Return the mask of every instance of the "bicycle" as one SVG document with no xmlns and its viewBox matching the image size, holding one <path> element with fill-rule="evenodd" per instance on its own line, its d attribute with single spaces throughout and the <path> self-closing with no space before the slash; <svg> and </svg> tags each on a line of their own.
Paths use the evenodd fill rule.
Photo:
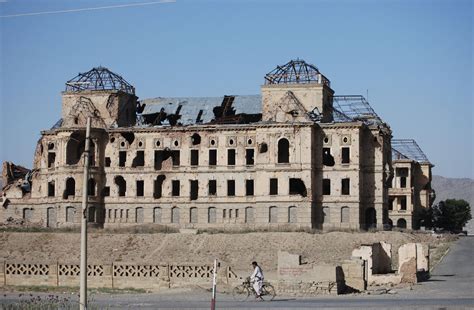
<svg viewBox="0 0 474 310">
<path fill-rule="evenodd" d="M 247 277 L 245 281 L 241 284 L 233 288 L 232 293 L 234 300 L 239 301 L 246 301 L 251 294 L 256 297 L 257 295 L 250 281 L 250 277 Z M 260 300 L 269 301 L 273 300 L 276 295 L 274 287 L 268 282 L 264 281 L 262 285 L 260 297 L 262 299 Z"/>
</svg>

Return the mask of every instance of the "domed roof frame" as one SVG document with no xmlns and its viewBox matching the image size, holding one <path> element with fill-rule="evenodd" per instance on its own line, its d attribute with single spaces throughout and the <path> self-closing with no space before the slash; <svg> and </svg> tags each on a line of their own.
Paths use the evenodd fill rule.
<svg viewBox="0 0 474 310">
<path fill-rule="evenodd" d="M 322 74 L 320 72 L 317 67 L 311 64 L 306 63 L 304 60 L 297 59 L 295 60 L 291 60 L 284 65 L 278 66 L 274 69 L 265 75 L 265 85 L 274 84 L 310 84 L 308 83 L 324 84 L 330 87 L 330 81 Z"/>
<path fill-rule="evenodd" d="M 135 88 L 129 83 L 119 75 L 111 71 L 107 68 L 99 66 L 94 68 L 89 71 L 84 73 L 80 73 L 72 79 L 66 82 L 66 92 L 75 92 L 89 90 L 117 90 L 122 91 L 129 94 L 135 95 Z"/>
</svg>

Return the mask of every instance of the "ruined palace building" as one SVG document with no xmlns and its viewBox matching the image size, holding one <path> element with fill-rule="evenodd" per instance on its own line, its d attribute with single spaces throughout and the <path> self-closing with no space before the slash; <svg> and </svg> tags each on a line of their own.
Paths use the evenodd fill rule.
<svg viewBox="0 0 474 310">
<path fill-rule="evenodd" d="M 413 139 L 393 139 L 390 126 L 379 117 L 363 96 L 336 95 L 329 80 L 313 65 L 298 59 L 277 67 L 265 75 L 260 95 L 241 96 L 157 98 L 138 100 L 134 87 L 119 75 L 103 67 L 94 68 L 67 81 L 62 97 L 62 117 L 51 129 L 42 131 L 36 148 L 32 171 L 7 161 L 3 165 L 3 186 L 0 211 L 2 221 L 23 220 L 49 227 L 80 225 L 86 119 L 91 116 L 92 128 L 91 132 L 90 177 L 88 181 L 88 221 L 100 227 L 157 224 L 183 228 L 266 228 L 278 227 L 328 229 L 359 229 L 396 227 L 416 230 L 422 225 L 419 211 L 432 205 L 435 193 L 431 188 L 431 164 Z"/>
</svg>

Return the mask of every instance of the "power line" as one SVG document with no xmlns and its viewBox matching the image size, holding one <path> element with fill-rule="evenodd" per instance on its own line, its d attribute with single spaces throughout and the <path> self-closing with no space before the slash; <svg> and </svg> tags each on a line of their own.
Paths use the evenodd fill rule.
<svg viewBox="0 0 474 310">
<path fill-rule="evenodd" d="M 168 3 L 175 3 L 177 0 L 161 0 L 157 1 L 137 3 L 134 3 L 118 5 L 95 7 L 84 8 L 64 10 L 52 11 L 37 12 L 25 13 L 6 15 L 0 16 L 0 18 L 6 18 L 17 17 L 30 16 L 41 15 L 52 14 L 67 13 L 87 11 L 100 10 L 116 8 L 132 7 L 137 6 L 142 6 L 159 4 Z"/>
</svg>

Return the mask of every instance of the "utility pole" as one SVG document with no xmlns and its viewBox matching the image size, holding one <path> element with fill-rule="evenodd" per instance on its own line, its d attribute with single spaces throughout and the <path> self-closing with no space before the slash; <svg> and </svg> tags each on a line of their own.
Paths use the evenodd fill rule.
<svg viewBox="0 0 474 310">
<path fill-rule="evenodd" d="M 90 145 L 90 139 L 91 119 L 89 116 L 87 119 L 84 158 L 83 186 L 82 193 L 82 207 L 81 230 L 81 247 L 80 270 L 80 310 L 87 310 L 87 272 L 88 274 L 87 265 L 87 222 L 88 188 L 89 171 Z"/>
<path fill-rule="evenodd" d="M 217 264 L 217 259 L 214 260 L 213 277 L 212 295 L 211 304 L 211 310 L 215 310 L 216 302 L 216 282 Z"/>
</svg>

